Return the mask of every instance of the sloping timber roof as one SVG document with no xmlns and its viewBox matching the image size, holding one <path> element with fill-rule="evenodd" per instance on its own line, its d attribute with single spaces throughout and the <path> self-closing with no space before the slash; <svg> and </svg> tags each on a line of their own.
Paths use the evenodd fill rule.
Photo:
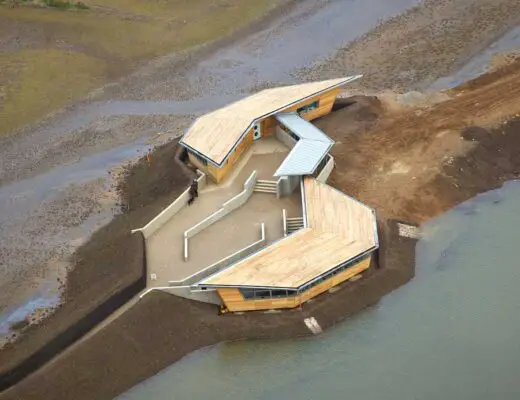
<svg viewBox="0 0 520 400">
<path fill-rule="evenodd" d="M 296 113 L 283 113 L 275 115 L 275 118 L 289 129 L 300 138 L 299 140 L 274 174 L 275 177 L 295 175 L 301 176 L 313 174 L 320 162 L 327 154 L 334 143 L 331 139 L 315 126 L 302 118 Z"/>
<path fill-rule="evenodd" d="M 341 86 L 358 79 L 361 75 L 304 84 L 267 89 L 198 118 L 181 140 L 181 144 L 217 165 L 221 165 L 241 139 L 249 130 L 257 120 L 284 110 L 301 101 L 313 96 Z"/>
<path fill-rule="evenodd" d="M 375 213 L 371 208 L 347 196 L 333 188 L 310 177 L 305 177 L 304 182 L 305 209 L 307 220 L 307 227 L 300 230 L 243 260 L 201 281 L 197 285 L 219 287 L 264 287 L 296 289 L 341 264 L 378 246 Z"/>
</svg>

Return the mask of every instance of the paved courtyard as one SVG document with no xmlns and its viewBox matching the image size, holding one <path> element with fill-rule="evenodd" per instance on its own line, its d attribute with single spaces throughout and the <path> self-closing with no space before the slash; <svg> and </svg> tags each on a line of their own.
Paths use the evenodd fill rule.
<svg viewBox="0 0 520 400">
<path fill-rule="evenodd" d="M 244 205 L 204 230 L 189 240 L 189 260 L 183 261 L 183 232 L 220 208 L 222 204 L 243 190 L 243 184 L 253 171 L 257 171 L 258 179 L 275 179 L 272 175 L 288 153 L 288 149 L 279 145 L 277 141 L 271 139 L 259 146 L 255 146 L 236 169 L 234 176 L 222 184 L 217 185 L 211 184 L 207 186 L 193 204 L 184 208 L 152 236 L 148 238 L 147 249 L 147 257 L 149 274 L 155 274 L 157 279 L 148 283 L 152 286 L 167 286 L 169 281 L 181 280 L 249 245 L 261 238 L 261 223 L 265 223 L 266 235 L 266 245 L 283 236 L 282 210 L 286 208 L 288 217 L 302 216 L 300 189 L 296 190 L 291 196 L 278 199 L 274 193 L 254 193 Z"/>
</svg>

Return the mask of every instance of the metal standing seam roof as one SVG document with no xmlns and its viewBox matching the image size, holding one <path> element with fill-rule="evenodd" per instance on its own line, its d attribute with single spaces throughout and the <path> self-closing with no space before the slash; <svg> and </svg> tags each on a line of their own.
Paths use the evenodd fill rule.
<svg viewBox="0 0 520 400">
<path fill-rule="evenodd" d="M 307 175 L 313 174 L 321 160 L 325 157 L 334 143 L 331 139 L 315 126 L 302 118 L 296 113 L 283 113 L 275 115 L 275 118 L 300 138 L 299 140 L 274 174 L 274 176 Z"/>
<path fill-rule="evenodd" d="M 223 164 L 243 137 L 249 131 L 256 121 L 284 110 L 310 97 L 335 89 L 360 78 L 361 74 L 342 78 L 267 89 L 259 92 L 202 116 L 195 121 L 182 138 L 180 143 L 218 167 Z"/>
</svg>

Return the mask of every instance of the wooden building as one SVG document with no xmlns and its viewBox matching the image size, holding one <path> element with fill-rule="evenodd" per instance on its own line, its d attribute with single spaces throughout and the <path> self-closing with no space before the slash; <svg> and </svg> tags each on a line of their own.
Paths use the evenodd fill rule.
<svg viewBox="0 0 520 400">
<path fill-rule="evenodd" d="M 343 78 L 265 90 L 198 118 L 180 142 L 187 149 L 190 162 L 216 182 L 216 187 L 229 174 L 240 158 L 250 147 L 271 141 L 285 149 L 283 162 L 275 166 L 274 180 L 257 180 L 254 170 L 238 197 L 258 192 L 258 196 L 274 195 L 278 198 L 293 195 L 296 190 L 300 190 L 301 213 L 290 226 L 283 210 L 274 210 L 280 213 L 280 225 L 284 227 L 283 236 L 257 246 L 256 242 L 235 252 L 211 265 L 202 267 L 184 281 L 168 281 L 170 286 L 157 288 L 177 295 L 196 300 L 214 303 L 232 312 L 258 310 L 293 308 L 368 269 L 378 248 L 378 237 L 374 210 L 325 183 L 334 166 L 334 161 L 329 152 L 334 142 L 309 121 L 331 112 L 335 100 L 344 85 L 361 76 Z M 236 204 L 230 199 L 217 211 L 201 220 L 196 227 L 207 226 L 223 218 L 233 218 L 229 204 Z M 188 246 L 189 230 L 184 233 L 185 250 Z M 219 231 L 219 241 L 233 240 L 224 237 Z M 163 216 L 153 221 L 167 221 Z M 266 240 L 263 227 L 261 241 Z M 182 207 L 175 205 L 175 213 Z"/>
<path fill-rule="evenodd" d="M 255 141 L 275 134 L 275 130 L 279 123 L 275 117 L 277 114 L 295 112 L 302 118 L 309 121 L 329 113 L 337 96 L 341 91 L 343 86 L 359 78 L 359 75 L 349 77 L 264 90 L 198 118 L 183 137 L 180 143 L 187 149 L 191 163 L 203 171 L 216 182 L 222 181 L 244 153 Z"/>
</svg>

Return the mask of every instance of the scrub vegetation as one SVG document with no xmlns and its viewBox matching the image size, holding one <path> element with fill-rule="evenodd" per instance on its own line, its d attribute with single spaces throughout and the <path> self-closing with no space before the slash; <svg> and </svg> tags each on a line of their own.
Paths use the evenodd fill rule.
<svg viewBox="0 0 520 400">
<path fill-rule="evenodd" d="M 24 1 L 20 0 L 0 0 L 0 98 L 0 136 L 12 133 L 18 128 L 35 121 L 52 111 L 85 96 L 93 89 L 129 73 L 145 61 L 167 53 L 187 49 L 228 35 L 251 22 L 286 0 L 259 0 L 254 2 L 247 0 L 155 0 L 107 0 L 72 2 L 61 0 Z"/>
</svg>

